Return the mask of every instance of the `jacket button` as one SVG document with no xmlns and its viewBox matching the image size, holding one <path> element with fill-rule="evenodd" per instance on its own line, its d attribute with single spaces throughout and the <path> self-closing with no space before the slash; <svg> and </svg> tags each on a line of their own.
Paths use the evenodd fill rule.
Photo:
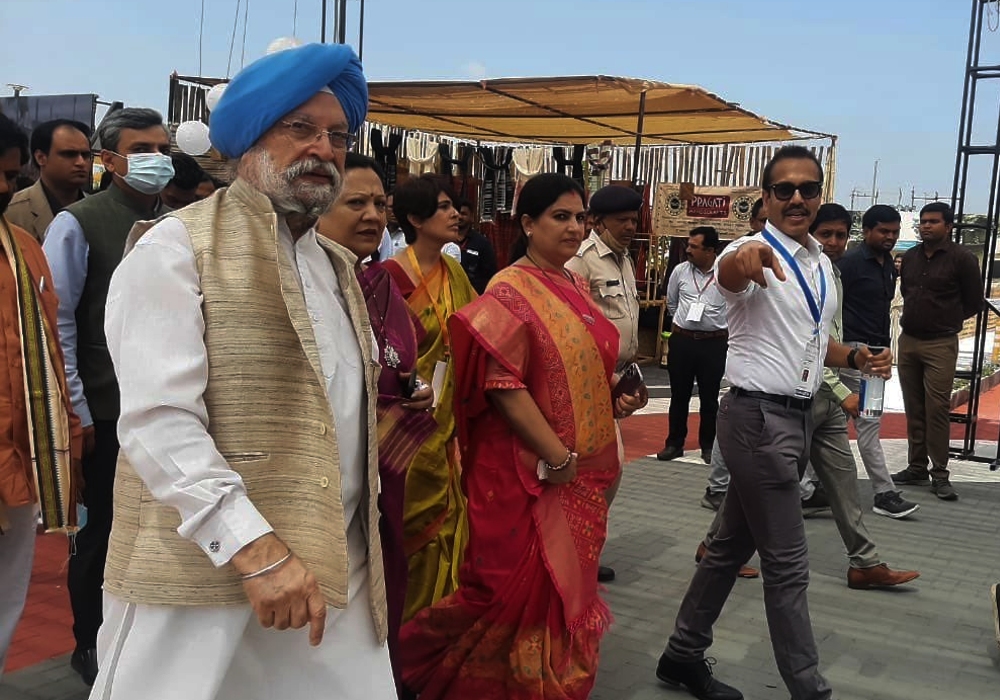
<svg viewBox="0 0 1000 700">
<path fill-rule="evenodd" d="M 320 435 L 326 435 L 327 433 L 327 427 L 325 423 L 324 423 L 320 425 L 319 432 Z"/>
<path fill-rule="evenodd" d="M 325 489 L 326 488 L 328 488 L 329 484 L 329 479 L 325 476 L 321 478 L 320 482 L 320 486 Z"/>
</svg>

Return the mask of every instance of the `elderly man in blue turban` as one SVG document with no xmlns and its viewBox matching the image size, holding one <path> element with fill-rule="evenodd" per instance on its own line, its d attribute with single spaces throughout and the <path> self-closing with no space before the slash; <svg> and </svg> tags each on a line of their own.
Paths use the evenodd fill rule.
<svg viewBox="0 0 1000 700">
<path fill-rule="evenodd" d="M 121 387 L 120 453 L 114 498 L 114 516 L 105 580 L 105 621 L 98 640 L 99 674 L 91 697 L 106 700 L 304 700 L 318 697 L 387 700 L 396 697 L 386 645 L 386 609 L 376 503 L 379 490 L 374 419 L 378 360 L 364 298 L 355 278 L 353 254 L 315 233 L 313 223 L 338 197 L 345 157 L 367 111 L 367 88 L 360 62 L 348 46 L 313 44 L 265 56 L 234 77 L 210 118 L 214 146 L 236 162 L 236 182 L 205 200 L 133 229 L 131 246 L 111 281 L 106 314 L 107 339 Z"/>
</svg>

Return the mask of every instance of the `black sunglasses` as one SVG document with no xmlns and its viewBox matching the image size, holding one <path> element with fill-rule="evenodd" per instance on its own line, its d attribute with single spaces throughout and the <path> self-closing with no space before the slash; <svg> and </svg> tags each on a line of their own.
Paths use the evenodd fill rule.
<svg viewBox="0 0 1000 700">
<path fill-rule="evenodd" d="M 809 200 L 820 196 L 822 189 L 822 182 L 805 182 L 798 185 L 786 182 L 771 184 L 768 188 L 777 199 L 783 201 L 792 200 L 797 190 L 804 200 Z"/>
</svg>

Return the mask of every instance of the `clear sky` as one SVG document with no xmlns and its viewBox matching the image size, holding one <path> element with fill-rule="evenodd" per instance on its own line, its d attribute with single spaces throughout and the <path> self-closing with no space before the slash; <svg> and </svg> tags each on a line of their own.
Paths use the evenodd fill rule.
<svg viewBox="0 0 1000 700">
<path fill-rule="evenodd" d="M 369 79 L 441 79 L 588 74 L 618 75 L 696 84 L 777 121 L 839 136 L 838 199 L 847 206 L 852 188 L 870 191 L 874 161 L 878 158 L 880 202 L 896 204 L 901 188 L 908 205 L 911 191 L 951 193 L 972 0 L 682 0 L 367 0 L 363 54 Z M 103 99 L 166 110 L 169 73 L 198 74 L 201 0 L 0 0 L 0 94 L 11 94 L 5 83 L 29 85 L 31 95 L 96 92 Z M 296 3 L 295 35 L 306 41 L 320 39 L 320 0 L 249 0 L 245 47 L 246 62 L 262 55 L 270 40 L 292 34 Z M 202 75 L 226 76 L 237 0 L 205 0 Z M 359 0 L 349 0 L 348 41 L 357 46 Z M 235 73 L 244 52 L 242 6 L 232 60 Z M 970 209 L 984 209 L 986 183 L 969 190 Z M 989 35 L 983 46 L 1000 51 L 1000 32 Z"/>
</svg>

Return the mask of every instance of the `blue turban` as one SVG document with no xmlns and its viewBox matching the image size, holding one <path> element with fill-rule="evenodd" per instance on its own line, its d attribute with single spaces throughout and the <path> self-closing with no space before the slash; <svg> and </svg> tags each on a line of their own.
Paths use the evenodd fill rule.
<svg viewBox="0 0 1000 700">
<path fill-rule="evenodd" d="M 210 116 L 210 138 L 213 145 L 226 157 L 239 158 L 282 117 L 327 87 L 336 96 L 347 118 L 349 131 L 356 132 L 364 122 L 368 106 L 368 89 L 361 63 L 352 49 L 346 45 L 312 43 L 266 55 L 252 63 L 234 77 L 225 89 L 221 98 Z"/>
</svg>

